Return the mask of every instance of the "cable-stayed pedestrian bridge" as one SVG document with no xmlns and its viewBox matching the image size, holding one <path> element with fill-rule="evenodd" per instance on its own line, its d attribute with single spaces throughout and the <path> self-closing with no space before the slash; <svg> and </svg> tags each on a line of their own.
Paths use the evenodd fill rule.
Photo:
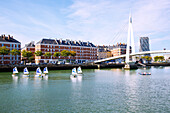
<svg viewBox="0 0 170 113">
<path fill-rule="evenodd" d="M 148 51 L 133 53 L 131 53 L 130 56 L 142 55 L 149 54 L 155 54 L 166 53 L 170 53 L 170 50 L 160 50 L 158 51 Z M 126 54 L 123 55 L 117 56 L 116 56 L 103 59 L 94 61 L 94 63 L 99 63 L 107 61 L 111 61 L 112 60 L 126 57 Z"/>
</svg>

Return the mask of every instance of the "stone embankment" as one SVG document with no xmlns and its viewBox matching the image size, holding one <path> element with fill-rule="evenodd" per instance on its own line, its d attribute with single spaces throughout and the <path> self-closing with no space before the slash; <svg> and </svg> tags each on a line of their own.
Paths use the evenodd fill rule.
<svg viewBox="0 0 170 113">
<path fill-rule="evenodd" d="M 42 70 L 44 67 L 48 67 L 49 70 L 63 70 L 72 69 L 72 68 L 81 66 L 82 69 L 96 69 L 101 68 L 99 69 L 106 68 L 123 68 L 124 66 L 124 64 L 63 64 L 55 65 L 50 64 L 46 65 L 0 65 L 0 72 L 12 72 L 13 68 L 16 67 L 17 67 L 18 71 L 21 72 L 22 72 L 25 67 L 27 67 L 29 71 L 35 71 L 37 67 L 40 67 Z M 170 66 L 170 63 L 152 63 L 150 64 L 144 64 L 147 66 Z M 135 65 L 130 68 L 132 69 L 138 69 L 136 68 L 137 66 Z"/>
<path fill-rule="evenodd" d="M 99 68 L 98 65 L 94 64 L 63 64 L 55 65 L 50 64 L 46 65 L 1 65 L 0 68 L 0 72 L 12 72 L 13 68 L 16 67 L 17 67 L 18 71 L 22 72 L 25 67 L 27 67 L 29 71 L 34 71 L 38 68 L 36 67 L 40 67 L 42 70 L 44 67 L 48 67 L 49 70 L 63 70 L 72 69 L 72 68 L 81 66 L 82 69 L 97 69 Z M 100 68 L 120 68 L 124 67 L 124 64 L 102 64 L 101 63 Z"/>
</svg>

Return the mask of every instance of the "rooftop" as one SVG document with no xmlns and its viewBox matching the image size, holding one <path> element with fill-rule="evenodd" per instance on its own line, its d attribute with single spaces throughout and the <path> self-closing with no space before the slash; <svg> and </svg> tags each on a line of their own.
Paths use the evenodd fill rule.
<svg viewBox="0 0 170 113">
<path fill-rule="evenodd" d="M 49 44 L 64 45 L 76 46 L 91 47 L 97 47 L 95 45 L 90 42 L 89 41 L 85 42 L 78 40 L 80 41 L 74 41 L 67 39 L 66 40 L 60 39 L 43 39 L 38 42 L 36 43 L 39 44 Z"/>
<path fill-rule="evenodd" d="M 25 44 L 25 47 L 35 47 L 34 41 L 29 42 L 31 43 Z"/>
<path fill-rule="evenodd" d="M 17 43 L 21 43 L 12 37 L 14 36 L 7 35 L 9 36 L 1 35 L 0 38 L 0 42 L 8 42 Z"/>
</svg>

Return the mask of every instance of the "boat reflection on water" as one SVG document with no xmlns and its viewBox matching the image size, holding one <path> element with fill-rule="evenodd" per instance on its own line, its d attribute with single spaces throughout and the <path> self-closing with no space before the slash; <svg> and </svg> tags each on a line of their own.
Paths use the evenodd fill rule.
<svg viewBox="0 0 170 113">
<path fill-rule="evenodd" d="M 14 86 L 15 85 L 17 85 L 18 81 L 18 76 L 14 75 L 15 76 L 12 76 Z"/>
<path fill-rule="evenodd" d="M 82 74 L 78 74 L 77 77 L 77 81 L 81 82 L 82 80 Z"/>
<path fill-rule="evenodd" d="M 76 77 L 73 77 L 69 79 L 73 82 L 82 82 L 82 80 L 83 76 L 79 74 L 80 75 L 76 75 Z"/>
<path fill-rule="evenodd" d="M 45 75 L 43 76 L 42 77 L 43 80 L 48 80 L 48 75 Z"/>
<path fill-rule="evenodd" d="M 73 82 L 77 82 L 77 77 L 70 77 L 70 80 Z"/>
<path fill-rule="evenodd" d="M 28 83 L 28 81 L 29 77 L 22 77 L 24 76 L 20 77 L 20 80 L 19 80 L 22 84 L 23 85 L 27 85 Z"/>
</svg>

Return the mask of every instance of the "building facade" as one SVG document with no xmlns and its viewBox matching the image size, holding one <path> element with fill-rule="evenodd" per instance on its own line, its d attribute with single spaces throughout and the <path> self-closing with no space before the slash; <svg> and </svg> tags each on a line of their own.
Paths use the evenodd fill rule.
<svg viewBox="0 0 170 113">
<path fill-rule="evenodd" d="M 0 47 L 6 46 L 6 48 L 10 50 L 10 51 L 14 49 L 19 50 L 21 50 L 21 43 L 15 39 L 14 40 L 13 36 L 7 35 L 9 36 L 1 35 L 0 38 Z M 10 52 L 8 55 L 4 55 L 4 60 L 1 58 L 3 58 L 1 54 L 0 57 L 0 64 L 2 64 L 2 59 L 4 62 L 4 64 L 19 64 L 21 61 L 21 55 L 16 55 L 16 56 L 11 54 Z"/>
<path fill-rule="evenodd" d="M 125 54 L 126 54 L 126 50 L 127 44 L 123 43 L 124 44 L 120 43 L 115 44 L 117 45 L 113 45 L 113 49 L 111 51 L 112 56 L 119 56 Z"/>
<path fill-rule="evenodd" d="M 101 59 L 107 58 L 112 56 L 111 53 L 110 48 L 112 47 L 110 46 L 104 46 L 106 45 L 100 46 L 98 44 L 97 49 L 97 58 L 98 60 Z"/>
<path fill-rule="evenodd" d="M 126 54 L 127 44 L 123 43 L 118 43 L 115 45 L 113 45 L 113 50 L 112 48 L 111 53 L 113 57 L 122 55 Z M 120 62 L 118 63 L 123 62 L 125 61 L 125 58 L 121 58 L 119 59 L 115 59 L 115 62 Z M 131 52 L 131 45 L 130 47 L 130 54 Z"/>
<path fill-rule="evenodd" d="M 31 43 L 25 44 L 26 45 L 22 48 L 22 52 L 23 50 L 30 51 L 34 54 L 35 52 L 35 46 L 34 41 L 29 42 Z M 27 59 L 23 57 L 21 53 L 21 61 L 25 60 Z M 32 61 L 34 64 L 35 62 L 35 55 L 32 56 L 34 57 Z"/>
<path fill-rule="evenodd" d="M 140 45 L 139 52 L 148 51 L 150 51 L 149 44 L 149 38 L 147 37 L 140 37 Z M 150 56 L 150 54 L 146 54 L 145 56 Z"/>
<path fill-rule="evenodd" d="M 66 40 L 60 39 L 43 39 L 36 43 L 35 47 L 35 51 L 42 51 L 43 54 L 47 52 L 50 52 L 52 55 L 51 57 L 39 56 L 35 56 L 35 62 L 38 63 L 45 63 L 49 62 L 51 63 L 64 62 L 64 63 L 73 61 L 77 63 L 84 63 L 91 62 L 95 60 L 97 60 L 97 50 L 96 46 L 89 42 L 78 41 L 74 41 L 67 39 Z M 72 57 L 74 56 L 62 57 L 64 56 L 54 57 L 53 56 L 53 54 L 56 52 L 60 52 L 64 50 L 73 51 L 77 52 L 76 53 L 76 56 Z"/>
</svg>

